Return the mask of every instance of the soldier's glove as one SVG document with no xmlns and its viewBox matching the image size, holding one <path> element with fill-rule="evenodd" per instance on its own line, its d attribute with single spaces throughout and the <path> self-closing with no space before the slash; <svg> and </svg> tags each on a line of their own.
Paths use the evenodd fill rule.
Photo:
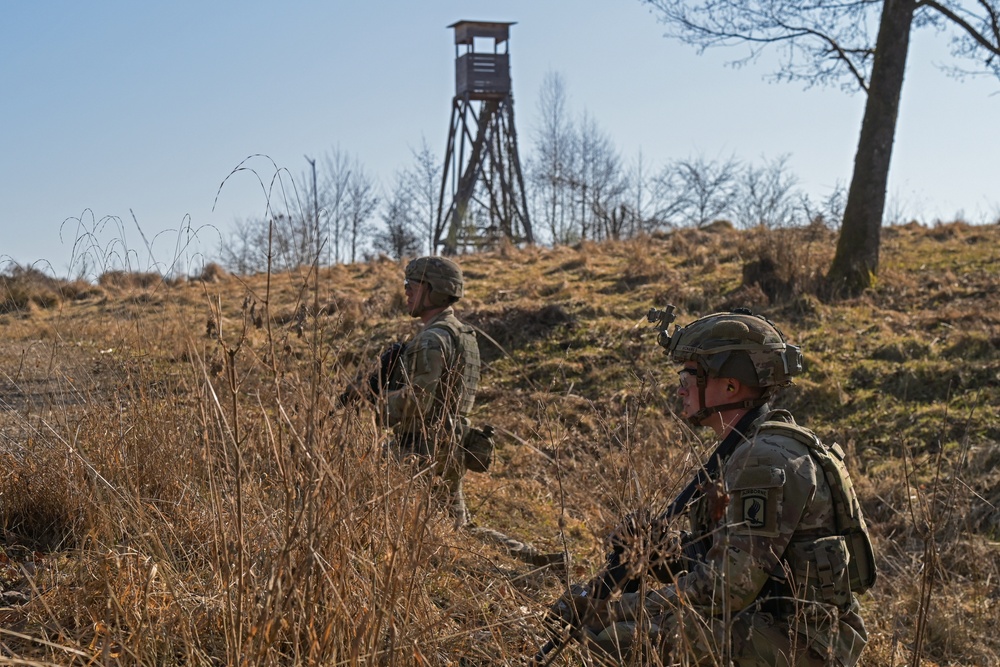
<svg viewBox="0 0 1000 667">
<path fill-rule="evenodd" d="M 406 343 L 393 343 L 379 356 L 379 368 L 369 376 L 368 383 L 371 397 L 380 395 L 387 390 L 395 390 L 400 388 L 395 373 L 397 367 L 406 348 Z"/>
<path fill-rule="evenodd" d="M 584 606 L 583 599 L 587 598 L 588 592 L 586 587 L 574 584 L 553 604 L 546 614 L 545 622 L 548 627 L 557 634 L 567 626 L 579 627 L 581 619 L 580 607 Z"/>
<path fill-rule="evenodd" d="M 663 562 L 680 553 L 679 546 L 675 546 L 676 534 L 666 523 L 655 517 L 646 509 L 625 516 L 623 520 L 608 537 L 608 545 L 610 549 L 605 567 L 606 573 L 602 579 L 603 586 L 598 589 L 600 597 L 610 595 L 613 589 L 628 593 L 638 590 L 643 575 L 655 570 Z"/>
<path fill-rule="evenodd" d="M 664 583 L 670 583 L 682 573 L 691 570 L 696 563 L 704 559 L 708 546 L 705 540 L 695 541 L 689 532 L 677 529 L 669 518 L 649 515 L 645 510 L 626 516 L 624 521 L 612 534 L 609 539 L 613 552 L 619 554 L 616 563 L 624 571 L 621 576 L 626 577 L 621 586 L 623 592 L 634 592 L 638 587 L 638 578 L 647 571 Z"/>
<path fill-rule="evenodd" d="M 341 407 L 353 406 L 360 402 L 364 398 L 365 394 L 354 381 L 347 386 L 347 387 L 338 397 L 337 402 Z"/>
<path fill-rule="evenodd" d="M 404 343 L 393 343 L 379 357 L 379 368 L 366 376 L 360 374 L 351 381 L 346 388 L 338 397 L 338 404 L 343 407 L 350 406 L 355 406 L 364 399 L 373 404 L 384 391 L 400 389 L 395 371 L 406 348 Z"/>
<path fill-rule="evenodd" d="M 650 558 L 653 574 L 661 583 L 672 583 L 682 574 L 691 571 L 696 565 L 705 561 L 710 543 L 706 538 L 697 539 L 687 531 L 673 531 L 662 537 L 659 543 L 655 545 Z"/>
<path fill-rule="evenodd" d="M 599 600 L 592 597 L 586 587 L 578 585 L 572 585 L 569 590 L 560 597 L 550 610 L 546 619 L 550 628 L 558 633 L 567 625 L 577 630 L 587 628 L 599 631 L 612 621 L 609 607 L 604 600 Z"/>
</svg>

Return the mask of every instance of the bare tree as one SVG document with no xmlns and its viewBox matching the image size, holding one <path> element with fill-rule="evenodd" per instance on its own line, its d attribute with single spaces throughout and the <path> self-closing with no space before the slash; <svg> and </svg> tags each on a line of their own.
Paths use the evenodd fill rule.
<svg viewBox="0 0 1000 667">
<path fill-rule="evenodd" d="M 277 214 L 270 220 L 273 226 L 272 239 L 272 249 L 273 253 L 272 268 L 280 270 L 288 270 L 298 267 L 312 264 L 316 256 L 316 230 L 308 211 L 299 213 Z"/>
<path fill-rule="evenodd" d="M 386 200 L 381 216 L 385 228 L 373 234 L 373 245 L 376 250 L 397 259 L 419 254 L 423 243 L 415 230 L 427 231 L 426 224 L 429 219 L 431 224 L 429 241 L 433 243 L 433 231 L 434 217 L 425 218 L 423 210 L 419 215 L 415 210 L 411 191 L 413 173 L 403 172 L 396 175 L 393 189 Z"/>
<path fill-rule="evenodd" d="M 617 240 L 630 237 L 633 233 L 633 225 L 635 218 L 635 214 L 623 200 L 616 200 L 605 204 L 594 202 L 593 210 L 600 238 Z"/>
<path fill-rule="evenodd" d="M 379 201 L 374 180 L 368 174 L 360 162 L 356 160 L 351 170 L 344 203 L 347 241 L 350 249 L 349 260 L 352 264 L 357 261 L 359 247 L 368 234 L 370 225 L 369 221 L 376 211 Z"/>
<path fill-rule="evenodd" d="M 296 178 L 287 200 L 283 200 L 285 211 L 277 211 L 267 218 L 238 221 L 233 231 L 220 248 L 221 261 L 231 270 L 239 273 L 264 270 L 268 265 L 275 270 L 286 270 L 324 260 L 320 253 L 327 253 L 327 263 L 334 264 L 346 260 L 357 261 L 359 247 L 370 231 L 370 222 L 379 202 L 375 183 L 358 160 L 337 147 L 328 152 L 314 174 L 311 168 Z"/>
<path fill-rule="evenodd" d="M 655 201 L 643 154 L 640 148 L 636 158 L 628 168 L 625 175 L 626 183 L 626 191 L 624 198 L 628 203 L 625 209 L 630 218 L 626 223 L 627 232 L 629 236 L 645 232 L 651 231 L 658 225 L 653 215 Z"/>
<path fill-rule="evenodd" d="M 838 182 L 827 196 L 817 203 L 813 203 L 807 195 L 801 195 L 799 207 L 805 212 L 807 220 L 812 224 L 821 224 L 833 229 L 839 228 L 842 223 L 847 196 L 847 189 L 843 182 Z"/>
<path fill-rule="evenodd" d="M 576 171 L 569 176 L 577 212 L 576 218 L 580 238 L 604 239 L 606 230 L 601 224 L 600 215 L 615 209 L 621 204 L 626 187 L 622 172 L 620 157 L 609 135 L 600 128 L 592 116 L 585 112 L 578 126 Z M 604 221 L 611 221 L 605 214 Z"/>
<path fill-rule="evenodd" d="M 739 175 L 736 185 L 737 193 L 733 206 L 736 220 L 743 228 L 763 227 L 787 227 L 793 223 L 798 207 L 795 187 L 798 181 L 796 176 L 789 173 L 787 165 L 789 155 L 783 155 L 771 161 L 766 160 L 762 166 L 747 165 Z"/>
<path fill-rule="evenodd" d="M 816 83 L 842 82 L 865 91 L 867 98 L 851 182 L 835 256 L 827 275 L 827 284 L 832 293 L 856 294 L 872 284 L 878 268 L 881 227 L 885 204 L 888 175 L 911 32 L 922 27 L 951 32 L 951 54 L 969 67 L 952 67 L 952 74 L 987 74 L 1000 78 L 1000 0 L 851 0 L 805 3 L 788 0 L 640 0 L 659 10 L 661 19 L 668 27 L 668 35 L 702 48 L 740 44 L 750 49 L 742 61 L 753 60 L 769 45 L 779 50 L 783 60 L 775 79 Z"/>
<path fill-rule="evenodd" d="M 350 156 L 338 146 L 327 153 L 323 162 L 324 167 L 320 190 L 320 206 L 326 219 L 325 231 L 328 254 L 328 264 L 338 264 L 341 260 L 347 223 L 345 205 L 351 174 Z"/>
<path fill-rule="evenodd" d="M 396 193 L 401 185 L 405 185 L 405 189 L 413 201 L 412 214 L 414 229 L 419 228 L 425 240 L 428 254 L 434 254 L 434 239 L 442 166 L 439 159 L 428 146 L 426 138 L 422 138 L 420 151 L 412 151 L 414 160 L 410 169 L 405 172 L 404 184 L 397 181 Z"/>
<path fill-rule="evenodd" d="M 220 262 L 231 272 L 241 275 L 248 275 L 256 272 L 266 266 L 267 252 L 267 224 L 261 225 L 259 220 L 245 219 L 235 221 L 228 238 L 224 239 L 220 246 Z"/>
<path fill-rule="evenodd" d="M 528 162 L 529 180 L 533 183 L 538 205 L 531 217 L 544 221 L 553 244 L 570 242 L 571 205 L 568 173 L 573 169 L 575 145 L 574 128 L 567 111 L 567 97 L 565 83 L 561 75 L 555 72 L 548 72 L 543 79 L 537 109 L 539 124 L 534 133 L 534 159 Z"/>
<path fill-rule="evenodd" d="M 237 274 L 247 274 L 264 271 L 269 267 L 275 271 L 285 271 L 304 265 L 312 263 L 315 256 L 315 240 L 311 233 L 309 221 L 306 217 L 278 213 L 270 217 L 237 221 L 229 236 L 223 241 L 220 250 L 221 261 L 226 268 Z"/>
<path fill-rule="evenodd" d="M 732 157 L 722 161 L 707 159 L 700 155 L 694 158 L 676 161 L 667 165 L 657 178 L 658 198 L 660 203 L 659 214 L 664 219 L 678 218 L 685 224 L 702 227 L 724 215 L 730 214 L 737 194 L 736 186 L 740 163 Z"/>
<path fill-rule="evenodd" d="M 651 203 L 651 212 L 647 226 L 648 231 L 663 230 L 672 228 L 685 218 L 684 212 L 689 205 L 688 194 L 680 178 L 680 173 L 673 162 L 664 167 L 650 179 Z"/>
</svg>

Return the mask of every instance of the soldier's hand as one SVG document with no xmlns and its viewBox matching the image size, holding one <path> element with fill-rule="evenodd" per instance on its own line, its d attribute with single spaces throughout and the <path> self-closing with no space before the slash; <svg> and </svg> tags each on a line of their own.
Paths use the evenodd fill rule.
<svg viewBox="0 0 1000 667">
<path fill-rule="evenodd" d="M 566 625 L 579 626 L 580 618 L 578 608 L 584 603 L 578 602 L 578 598 L 582 598 L 588 594 L 586 588 L 578 585 L 572 585 L 551 607 L 546 615 L 546 621 L 549 625 L 562 627 Z"/>
<path fill-rule="evenodd" d="M 603 629 L 611 620 L 611 610 L 605 601 L 593 598 L 585 587 L 574 585 L 567 592 L 563 594 L 550 610 L 550 615 L 554 620 L 578 629 L 583 627 Z"/>
<path fill-rule="evenodd" d="M 345 407 L 357 404 L 363 397 L 362 391 L 360 389 L 357 384 L 352 382 L 338 397 L 338 405 Z"/>
</svg>

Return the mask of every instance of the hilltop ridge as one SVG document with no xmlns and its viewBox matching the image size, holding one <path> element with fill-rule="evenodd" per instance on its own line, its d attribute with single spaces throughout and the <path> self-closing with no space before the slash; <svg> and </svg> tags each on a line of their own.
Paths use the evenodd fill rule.
<svg viewBox="0 0 1000 667">
<path fill-rule="evenodd" d="M 131 663 L 236 661 L 380 664 L 459 664 L 459 654 L 478 664 L 515 664 L 545 639 L 538 616 L 566 582 L 590 577 L 603 559 L 603 537 L 629 510 L 662 508 L 685 483 L 711 442 L 710 433 L 692 431 L 674 416 L 674 373 L 644 316 L 650 307 L 677 306 L 679 323 L 742 305 L 768 316 L 805 355 L 804 374 L 779 402 L 824 439 L 844 444 L 874 536 L 883 577 L 862 602 L 872 636 L 864 664 L 887 667 L 918 650 L 933 664 L 999 664 L 1000 644 L 990 629 L 1000 585 L 1000 417 L 1000 226 L 955 223 L 928 228 L 914 225 L 885 228 L 877 287 L 854 299 L 826 303 L 812 294 L 832 252 L 834 234 L 826 228 L 740 231 L 723 224 L 624 241 L 500 250 L 458 257 L 468 282 L 458 315 L 478 328 L 484 369 L 473 421 L 494 424 L 502 435 L 492 472 L 466 477 L 473 522 L 572 557 L 568 573 L 532 568 L 490 543 L 451 530 L 426 502 L 420 482 L 386 465 L 380 454 L 384 433 L 367 407 L 343 409 L 334 397 L 389 344 L 411 334 L 415 325 L 403 312 L 402 264 L 388 259 L 270 276 L 233 276 L 219 270 L 189 281 L 137 280 L 122 275 L 87 288 L 0 278 L 0 468 L 0 525 L 4 526 L 0 581 L 26 598 L 0 608 L 4 655 L 52 663 L 124 660 Z"/>
</svg>

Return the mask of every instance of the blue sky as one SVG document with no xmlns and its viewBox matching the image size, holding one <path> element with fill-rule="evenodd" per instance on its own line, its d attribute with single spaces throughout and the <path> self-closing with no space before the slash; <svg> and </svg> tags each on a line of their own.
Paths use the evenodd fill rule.
<svg viewBox="0 0 1000 667">
<path fill-rule="evenodd" d="M 236 219 L 263 215 L 266 203 L 259 184 L 246 172 L 221 182 L 246 157 L 260 153 L 298 177 L 308 166 L 304 156 L 319 158 L 336 146 L 356 156 L 386 187 L 424 138 L 435 152 L 444 152 L 454 82 L 454 46 L 448 25 L 460 19 L 513 21 L 510 46 L 517 126 L 523 152 L 529 152 L 540 86 L 546 72 L 558 72 L 565 80 L 572 114 L 588 113 L 614 140 L 626 161 L 641 153 L 650 168 L 695 155 L 756 161 L 786 154 L 803 190 L 818 198 L 849 179 L 865 98 L 835 89 L 768 83 L 766 62 L 735 69 L 724 65 L 739 53 L 718 48 L 705 54 L 665 38 L 654 16 L 636 0 L 510 1 L 414 0 L 243 2 L 145 2 L 98 0 L 90 2 L 7 2 L 0 6 L 0 181 L 5 210 L 0 218 L 0 269 L 11 260 L 65 276 L 80 271 L 79 257 L 90 254 L 88 273 L 100 273 L 102 261 L 128 255 L 131 268 L 143 270 L 210 259 Z M 889 187 L 890 206 L 903 215 L 928 222 L 962 215 L 974 223 L 1000 217 L 1000 84 L 994 80 L 954 81 L 936 67 L 948 61 L 943 36 L 917 33 L 910 56 Z M 86 230 L 105 219 L 90 249 L 78 243 L 81 216 Z M 249 162 L 265 180 L 275 173 L 269 161 L 258 157 Z M 185 253 L 176 247 L 193 238 Z"/>
</svg>

